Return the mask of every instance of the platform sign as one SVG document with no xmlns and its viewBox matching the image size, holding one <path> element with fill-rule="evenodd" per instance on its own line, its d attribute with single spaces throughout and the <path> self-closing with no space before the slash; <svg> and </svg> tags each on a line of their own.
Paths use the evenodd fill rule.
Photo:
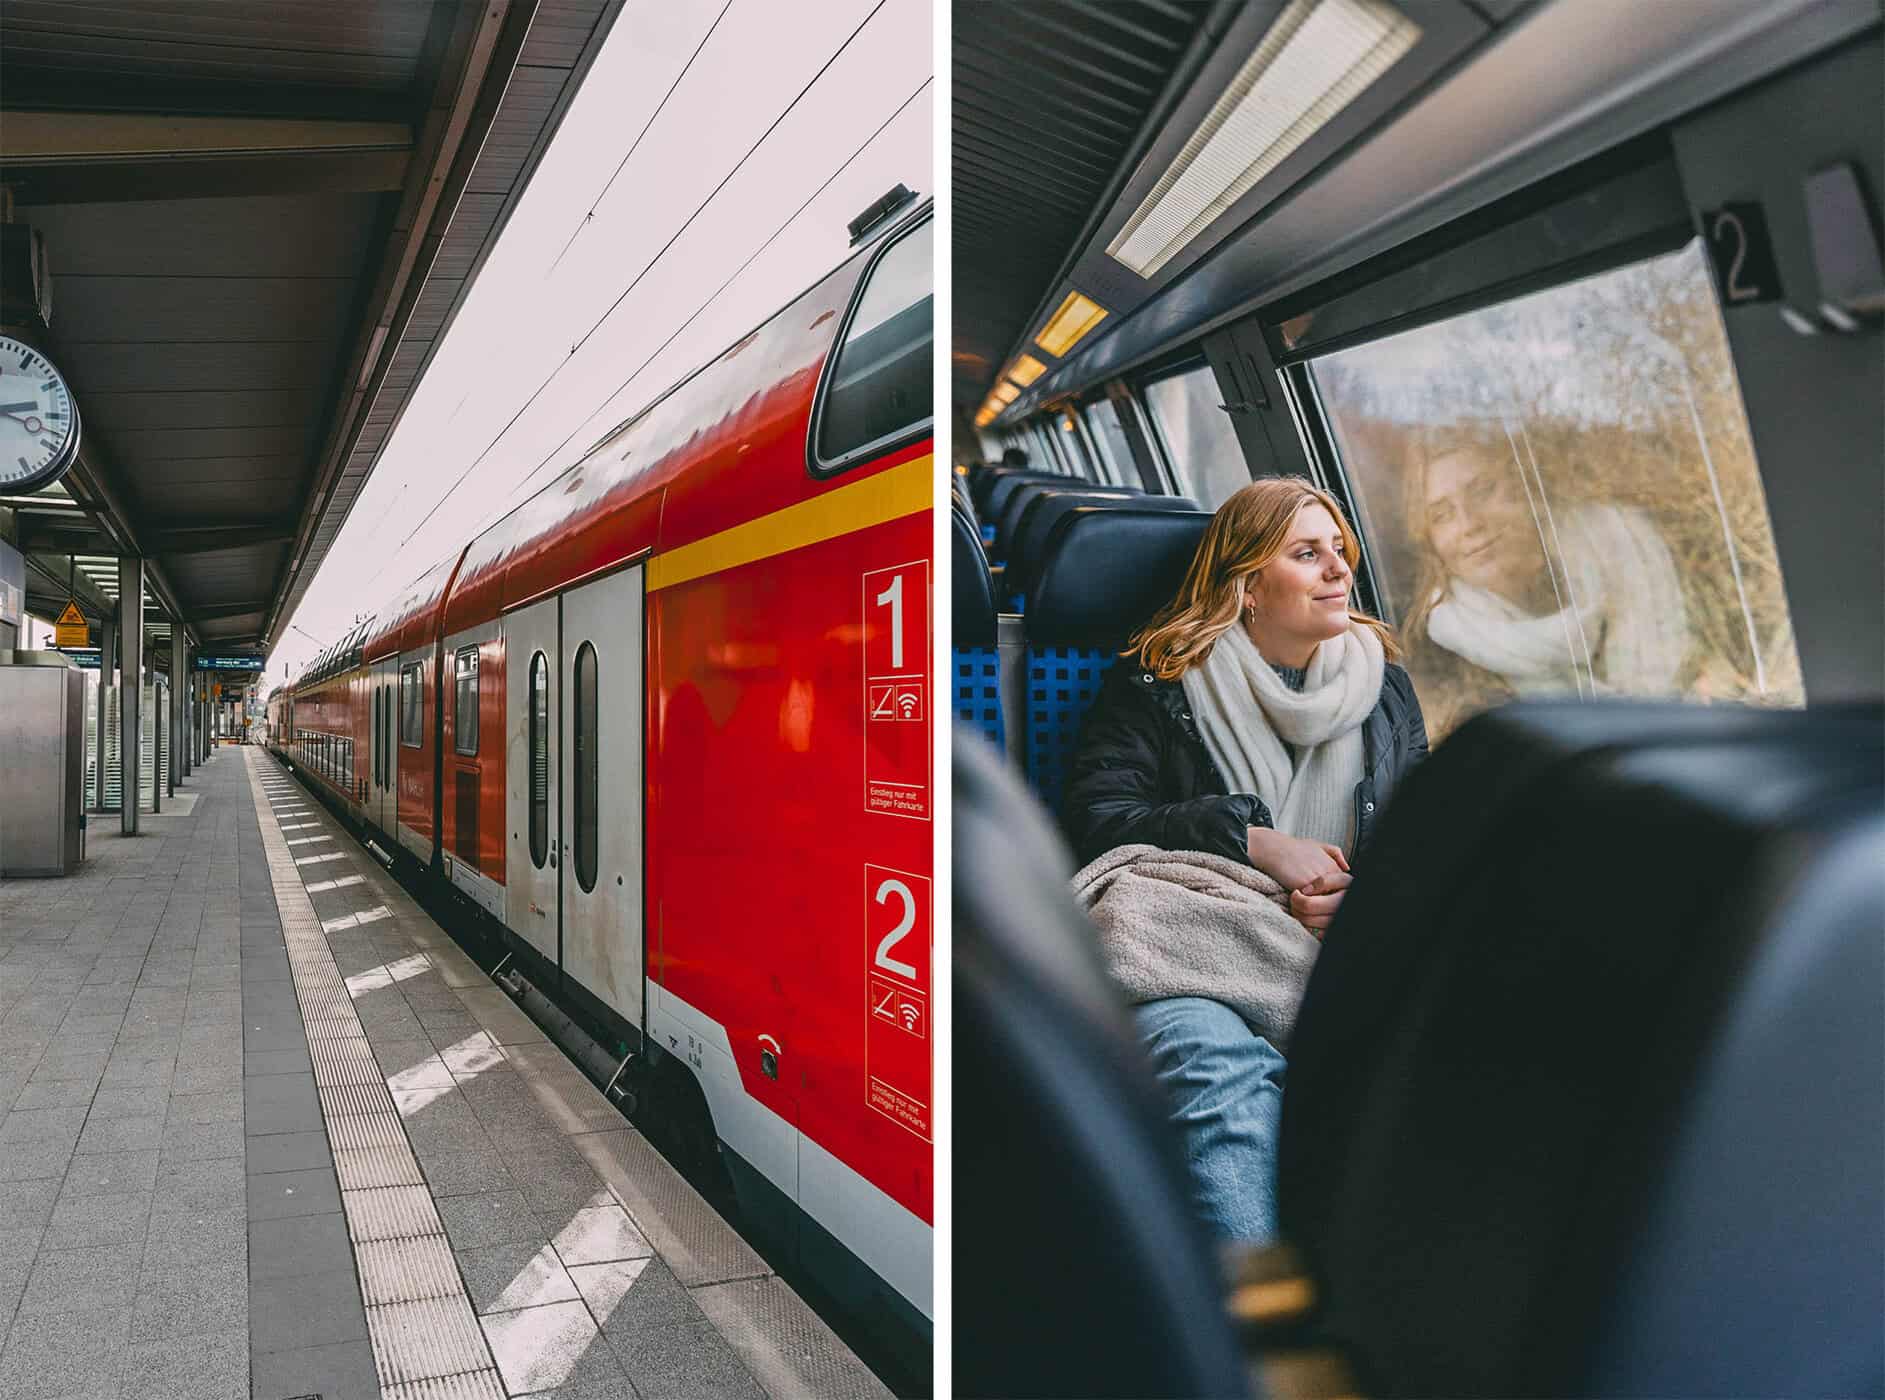
<svg viewBox="0 0 1885 1400">
<path fill-rule="evenodd" d="M 931 1120 L 933 1045 L 931 1022 L 932 888 L 929 878 L 868 863 L 865 867 L 865 956 L 867 965 L 865 1015 L 865 1094 L 867 1106 L 927 1142 L 932 1140 Z"/>
<path fill-rule="evenodd" d="M 925 821 L 931 816 L 931 756 L 930 597 L 928 560 L 863 573 L 865 810 Z"/>
<path fill-rule="evenodd" d="M 199 655 L 194 658 L 194 669 L 199 671 L 220 672 L 237 672 L 260 673 L 264 668 L 264 658 L 249 656 L 231 656 Z"/>
<path fill-rule="evenodd" d="M 74 600 L 70 599 L 55 622 L 55 646 L 60 648 L 89 646 L 90 642 L 89 626 Z"/>
</svg>

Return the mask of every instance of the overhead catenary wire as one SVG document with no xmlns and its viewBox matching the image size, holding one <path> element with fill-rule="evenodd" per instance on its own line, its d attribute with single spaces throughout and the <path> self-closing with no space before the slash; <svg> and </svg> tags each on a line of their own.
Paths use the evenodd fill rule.
<svg viewBox="0 0 1885 1400">
<path fill-rule="evenodd" d="M 720 11 L 687 60 L 637 136 L 575 226 L 545 273 L 554 271 L 570 248 L 592 219 L 596 210 L 667 105 L 716 31 L 734 1 L 727 0 Z"/>
<path fill-rule="evenodd" d="M 570 352 L 521 405 L 392 551 L 386 553 L 387 562 L 367 580 L 368 585 L 376 581 L 446 502 L 564 370 L 586 344 L 712 202 L 846 51 L 888 1 L 879 0 L 725 175 L 583 335 L 572 346 Z"/>
<path fill-rule="evenodd" d="M 610 399 L 626 388 L 738 279 L 871 144 L 934 83 L 928 78 L 902 102 L 713 292 L 609 394 Z M 586 420 L 569 433 L 527 475 L 504 504 L 483 519 L 473 531 L 475 536 L 527 499 L 538 476 L 568 445 L 590 420 Z"/>
</svg>

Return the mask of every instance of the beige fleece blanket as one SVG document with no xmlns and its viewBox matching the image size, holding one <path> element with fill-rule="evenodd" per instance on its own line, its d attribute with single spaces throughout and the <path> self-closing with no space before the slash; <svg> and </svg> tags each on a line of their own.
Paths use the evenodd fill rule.
<svg viewBox="0 0 1885 1400">
<path fill-rule="evenodd" d="M 1280 1050 L 1286 1050 L 1302 995 L 1320 947 L 1319 939 L 1289 913 L 1287 894 L 1275 880 L 1247 865 L 1208 853 L 1167 851 L 1150 845 L 1127 845 L 1105 853 L 1075 875 L 1073 890 L 1098 930 L 1101 951 L 1112 977 L 1134 1005 L 1171 997 L 1198 996 L 1226 1004 Z"/>
</svg>

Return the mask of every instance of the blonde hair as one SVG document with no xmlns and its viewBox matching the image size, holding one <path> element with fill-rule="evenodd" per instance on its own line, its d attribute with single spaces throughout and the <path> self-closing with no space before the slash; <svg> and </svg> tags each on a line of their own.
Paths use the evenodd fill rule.
<svg viewBox="0 0 1885 1400">
<path fill-rule="evenodd" d="M 1175 598 L 1139 630 L 1122 653 L 1161 679 L 1174 680 L 1205 659 L 1219 638 L 1237 623 L 1247 600 L 1249 580 L 1284 551 L 1298 510 L 1315 503 L 1324 507 L 1335 521 L 1351 566 L 1360 557 L 1357 539 L 1334 498 L 1302 476 L 1283 476 L 1260 479 L 1232 494 L 1214 514 Z M 1401 652 L 1391 629 L 1380 620 L 1350 607 L 1348 619 L 1377 633 L 1389 661 L 1397 661 Z"/>
</svg>

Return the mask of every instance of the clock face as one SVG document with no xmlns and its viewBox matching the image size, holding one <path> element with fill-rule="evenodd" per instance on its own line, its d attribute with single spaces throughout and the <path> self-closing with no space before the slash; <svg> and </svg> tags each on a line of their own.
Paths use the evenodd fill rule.
<svg viewBox="0 0 1885 1400">
<path fill-rule="evenodd" d="M 76 454 L 79 438 L 78 414 L 65 380 L 41 352 L 9 336 L 0 336 L 0 492 L 25 494 L 49 484 L 64 472 Z"/>
</svg>

